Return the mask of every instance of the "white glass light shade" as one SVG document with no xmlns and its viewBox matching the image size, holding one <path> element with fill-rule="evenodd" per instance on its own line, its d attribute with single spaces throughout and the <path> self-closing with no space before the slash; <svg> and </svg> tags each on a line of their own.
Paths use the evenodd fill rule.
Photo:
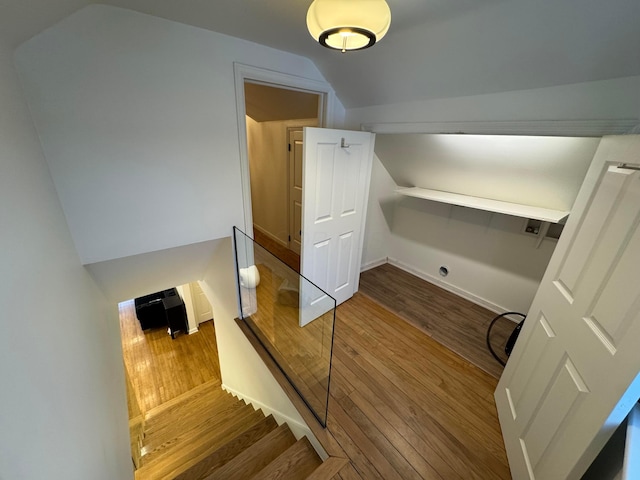
<svg viewBox="0 0 640 480">
<path fill-rule="evenodd" d="M 369 47 L 384 37 L 390 27 L 391 19 L 391 12 L 385 0 L 314 0 L 307 13 L 307 26 L 312 37 L 326 47 L 343 51 L 357 50 Z"/>
</svg>

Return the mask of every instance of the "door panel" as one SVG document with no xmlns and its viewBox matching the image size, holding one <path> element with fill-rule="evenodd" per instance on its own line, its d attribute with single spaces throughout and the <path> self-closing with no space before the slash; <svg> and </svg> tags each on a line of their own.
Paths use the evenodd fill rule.
<svg viewBox="0 0 640 480">
<path fill-rule="evenodd" d="M 338 304 L 350 298 L 357 289 L 362 251 L 364 220 L 366 213 L 368 186 L 373 156 L 373 135 L 368 133 L 314 128 L 304 128 L 304 149 L 305 153 L 303 183 L 304 198 L 303 209 L 303 239 L 301 261 L 301 273 L 336 299 Z M 320 244 L 328 249 L 320 261 L 315 251 Z M 319 268 L 318 261 L 325 262 L 326 270 Z"/>
<path fill-rule="evenodd" d="M 332 145 L 320 145 L 316 151 L 316 167 L 314 171 L 309 168 L 309 176 L 307 181 L 313 184 L 313 190 L 315 194 L 313 199 L 309 198 L 304 200 L 314 203 L 314 210 L 313 223 L 318 224 L 322 222 L 333 220 L 333 206 L 336 176 L 334 170 L 336 160 L 335 155 L 335 151 Z"/>
<path fill-rule="evenodd" d="M 329 267 L 330 255 L 331 239 L 326 239 L 313 244 L 313 260 L 311 269 L 311 273 L 315 284 L 324 290 L 328 289 L 330 272 Z"/>
<path fill-rule="evenodd" d="M 337 291 L 349 287 L 352 277 L 352 273 L 351 269 L 352 263 L 352 257 L 354 250 L 353 239 L 354 235 L 352 231 L 340 235 L 338 238 L 338 249 L 336 281 L 335 290 Z"/>
<path fill-rule="evenodd" d="M 523 330 L 496 390 L 496 401 L 513 477 L 520 479 L 579 478 L 640 395 L 635 379 L 640 371 L 640 351 L 637 347 L 640 328 L 640 171 L 615 168 L 618 162 L 640 165 L 640 137 L 608 137 L 601 144 L 567 225 L 536 295 Z"/>
</svg>

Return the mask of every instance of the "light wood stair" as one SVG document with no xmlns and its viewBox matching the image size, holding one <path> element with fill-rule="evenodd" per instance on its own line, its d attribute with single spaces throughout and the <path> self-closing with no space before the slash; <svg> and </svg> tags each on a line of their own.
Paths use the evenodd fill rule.
<svg viewBox="0 0 640 480">
<path fill-rule="evenodd" d="M 271 415 L 265 417 L 263 413 L 226 392 L 215 382 L 208 382 L 154 409 L 145 414 L 138 468 L 135 473 L 135 480 L 207 480 L 258 479 L 267 480 L 284 479 L 291 480 L 311 478 L 318 480 L 334 478 L 335 472 L 329 463 L 325 466 L 305 436 L 297 441 L 286 423 L 279 426 Z"/>
</svg>

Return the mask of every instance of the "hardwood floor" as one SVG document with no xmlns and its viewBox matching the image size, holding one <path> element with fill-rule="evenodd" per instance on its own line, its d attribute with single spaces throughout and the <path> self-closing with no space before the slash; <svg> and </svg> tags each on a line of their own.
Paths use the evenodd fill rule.
<svg viewBox="0 0 640 480">
<path fill-rule="evenodd" d="M 333 477 L 338 480 L 401 479 L 510 479 L 509 472 L 493 400 L 497 380 L 364 295 L 358 294 L 337 309 L 329 405 L 328 428 L 317 437 L 330 439 L 350 462 Z M 213 325 L 204 323 L 200 332 L 191 336 L 179 335 L 174 342 L 164 330 L 142 332 L 136 319 L 133 303 L 121 304 L 121 319 L 126 366 L 142 410 L 147 411 L 207 381 L 220 382 Z"/>
<path fill-rule="evenodd" d="M 280 244 L 258 230 L 254 228 L 254 239 L 256 243 L 274 255 L 296 272 L 300 273 L 300 255 Z"/>
<path fill-rule="evenodd" d="M 328 429 L 350 459 L 352 464 L 336 478 L 391 479 L 509 479 L 510 475 L 493 397 L 497 380 L 362 294 L 356 294 L 353 298 L 338 307 L 331 382 Z"/>
<path fill-rule="evenodd" d="M 360 292 L 382 305 L 480 368 L 497 378 L 501 375 L 503 368 L 491 355 L 486 344 L 486 335 L 489 324 L 496 314 L 488 310 L 406 272 L 390 264 L 385 264 L 362 273 L 360 279 Z M 504 346 L 516 324 L 503 317 L 497 322 L 492 330 L 491 343 L 494 349 L 505 362 L 508 358 L 504 353 Z"/>
<path fill-rule="evenodd" d="M 178 334 L 174 341 L 164 328 L 143 331 L 135 315 L 135 306 L 133 300 L 119 303 L 120 324 L 124 361 L 133 392 L 143 413 L 148 411 L 206 382 L 213 381 L 220 383 L 220 372 L 214 326 L 212 321 L 200 324 L 198 332 L 191 335 Z"/>
</svg>

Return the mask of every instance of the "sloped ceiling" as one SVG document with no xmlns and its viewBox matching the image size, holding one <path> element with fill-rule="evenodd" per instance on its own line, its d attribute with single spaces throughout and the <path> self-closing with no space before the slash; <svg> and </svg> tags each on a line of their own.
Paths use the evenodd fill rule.
<svg viewBox="0 0 640 480">
<path fill-rule="evenodd" d="M 392 27 L 386 38 L 369 50 L 344 54 L 324 49 L 313 41 L 306 30 L 305 15 L 311 0 L 211 0 L 107 0 L 103 2 L 238 37 L 311 58 L 336 91 L 346 108 L 428 99 L 501 92 L 640 75 L 640 0 L 388 0 L 392 13 Z M 93 2 L 89 0 L 0 0 L 0 42 L 14 47 L 78 9 Z"/>
</svg>

